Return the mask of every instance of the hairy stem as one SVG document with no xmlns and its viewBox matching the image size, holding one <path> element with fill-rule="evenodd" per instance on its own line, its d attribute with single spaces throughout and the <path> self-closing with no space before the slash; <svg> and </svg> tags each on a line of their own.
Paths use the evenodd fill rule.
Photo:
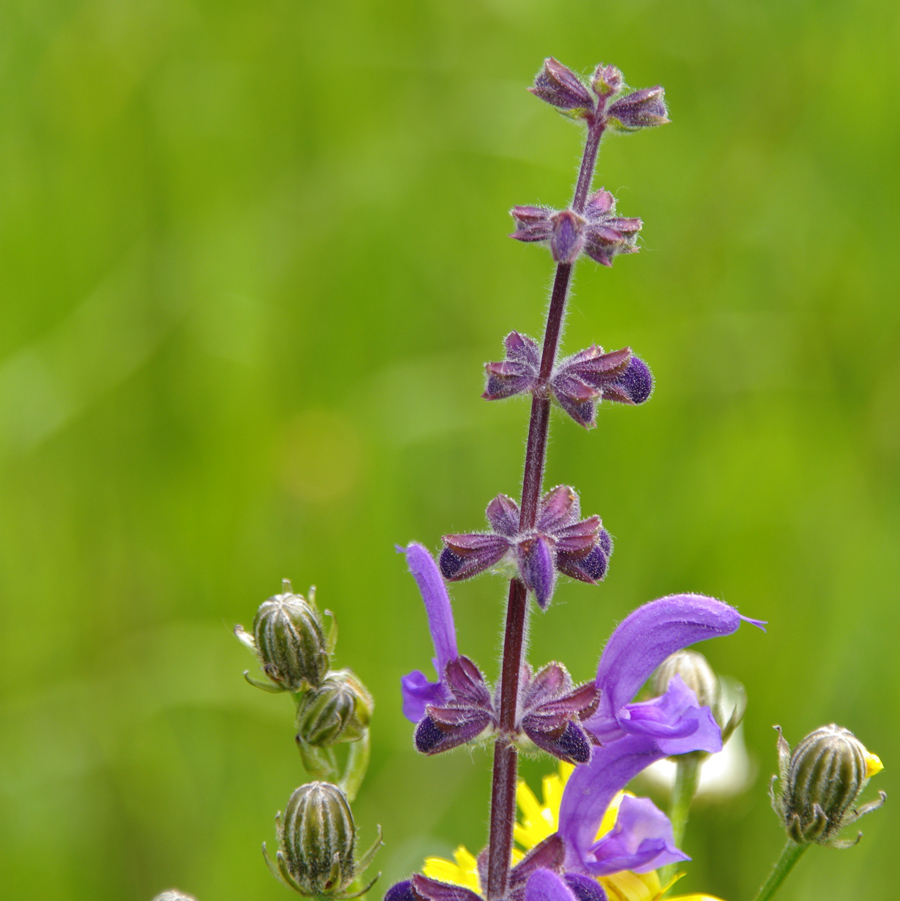
<svg viewBox="0 0 900 901">
<path fill-rule="evenodd" d="M 798 844 L 789 839 L 782 852 L 781 856 L 774 866 L 768 878 L 757 895 L 755 901 L 768 901 L 773 897 L 803 853 L 810 846 Z"/>
<path fill-rule="evenodd" d="M 486 898 L 490 901 L 501 901 L 507 892 L 515 817 L 515 795 L 517 771 L 517 751 L 512 742 L 516 726 L 520 675 L 528 616 L 526 586 L 515 577 L 510 583 L 501 671 L 500 698 L 500 735 L 495 743 L 492 785 L 490 828 Z M 564 320 L 573 266 L 561 263 L 557 266 L 546 323 L 542 350 L 539 387 L 533 395 L 527 442 L 520 519 L 520 531 L 531 529 L 535 525 L 542 488 L 550 414 L 550 399 L 546 389 L 556 358 Z M 590 188 L 604 126 L 602 119 L 590 120 L 572 207 L 577 214 L 583 211 Z"/>
</svg>

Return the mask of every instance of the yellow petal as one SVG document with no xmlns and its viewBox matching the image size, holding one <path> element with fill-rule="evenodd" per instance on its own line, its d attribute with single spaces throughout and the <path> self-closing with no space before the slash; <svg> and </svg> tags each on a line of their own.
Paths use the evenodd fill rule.
<svg viewBox="0 0 900 901">
<path fill-rule="evenodd" d="M 866 778 L 870 778 L 881 771 L 885 767 L 878 756 L 867 751 L 865 756 L 866 764 Z"/>
</svg>

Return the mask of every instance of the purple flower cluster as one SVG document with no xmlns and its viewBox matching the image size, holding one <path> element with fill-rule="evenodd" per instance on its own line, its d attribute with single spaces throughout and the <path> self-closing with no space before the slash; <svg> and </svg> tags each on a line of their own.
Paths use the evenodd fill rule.
<svg viewBox="0 0 900 901">
<path fill-rule="evenodd" d="M 486 363 L 487 385 L 482 397 L 489 400 L 505 399 L 520 393 L 539 393 L 547 391 L 574 420 L 589 429 L 596 426 L 596 405 L 602 400 L 631 405 L 643 404 L 650 396 L 653 384 L 649 366 L 627 348 L 607 353 L 595 344 L 565 359 L 555 366 L 546 384 L 540 380 L 540 350 L 534 340 L 513 330 L 504 340 L 507 355 L 504 361 Z"/>
<path fill-rule="evenodd" d="M 544 901 L 584 901 L 579 879 L 606 875 L 626 869 L 644 872 L 687 858 L 673 843 L 670 821 L 647 799 L 625 797 L 620 807 L 615 828 L 596 842 L 598 827 L 613 798 L 637 774 L 661 758 L 696 751 L 715 752 L 721 749 L 721 732 L 709 708 L 700 707 L 694 694 L 677 675 L 663 696 L 635 703 L 633 696 L 668 655 L 697 642 L 734 633 L 744 620 L 762 628 L 764 623 L 744 617 L 727 604 L 703 595 L 681 593 L 650 602 L 630 614 L 614 631 L 602 652 L 594 681 L 575 688 L 563 666 L 554 662 L 524 679 L 514 742 L 526 737 L 553 755 L 579 764 L 568 781 L 561 804 L 555 859 L 542 844 L 519 865 L 519 894 L 527 901 L 533 896 Z M 420 588 L 435 649 L 438 681 L 431 684 L 419 670 L 402 678 L 405 716 L 417 724 L 415 738 L 418 749 L 433 754 L 462 744 L 499 727 L 492 695 L 476 665 L 458 653 L 449 595 L 430 553 L 420 544 L 411 544 L 405 551 L 408 564 Z M 398 901 L 403 892 L 432 901 L 448 901 L 450 889 L 456 901 L 473 901 L 478 895 L 459 886 L 450 887 L 421 876 L 395 887 Z M 604 897 L 596 882 L 589 880 L 594 899 Z"/>
<path fill-rule="evenodd" d="M 520 510 L 515 501 L 501 493 L 488 504 L 486 516 L 494 531 L 448 535 L 443 537 L 445 547 L 440 556 L 440 570 L 449 581 L 465 580 L 499 564 L 506 559 L 514 563 L 522 580 L 542 609 L 546 608 L 552 597 L 558 572 L 580 581 L 595 584 L 604 578 L 612 550 L 612 541 L 608 532 L 602 528 L 600 517 L 595 515 L 581 521 L 579 496 L 569 486 L 558 486 L 545 494 L 541 500 L 535 528 L 520 531 Z"/>
<path fill-rule="evenodd" d="M 556 263 L 572 264 L 583 253 L 599 264 L 609 267 L 616 255 L 637 252 L 636 240 L 642 226 L 640 218 L 622 218 L 615 215 L 616 200 L 610 192 L 601 189 L 589 196 L 582 214 L 569 209 L 558 211 L 542 206 L 516 206 L 511 211 L 517 230 L 510 236 L 526 243 L 547 243 Z"/>
</svg>

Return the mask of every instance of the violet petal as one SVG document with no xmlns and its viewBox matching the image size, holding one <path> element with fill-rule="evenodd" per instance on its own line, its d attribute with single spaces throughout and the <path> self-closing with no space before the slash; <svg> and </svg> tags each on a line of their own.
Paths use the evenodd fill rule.
<svg viewBox="0 0 900 901">
<path fill-rule="evenodd" d="M 590 871 L 596 860 L 589 852 L 593 844 L 604 814 L 617 792 L 623 789 L 633 777 L 653 763 L 667 756 L 651 737 L 640 735 L 626 735 L 608 745 L 594 748 L 590 762 L 575 769 L 564 790 L 559 815 L 559 832 L 567 847 L 567 866 Z"/>
<path fill-rule="evenodd" d="M 602 742 L 621 733 L 618 718 L 620 709 L 631 700 L 650 675 L 669 654 L 700 641 L 734 633 L 745 618 L 732 607 L 712 598 L 695 594 L 681 594 L 666 597 L 646 604 L 631 613 L 614 631 L 601 656 L 595 681 L 601 693 L 598 711 L 584 726 Z M 747 620 L 755 625 L 762 626 L 758 621 Z"/>
<path fill-rule="evenodd" d="M 437 673 L 442 674 L 447 664 L 458 656 L 456 636 L 451 604 L 448 592 L 434 559 L 423 545 L 413 542 L 405 550 L 406 559 L 411 573 L 416 581 L 425 605 L 430 630 L 437 658 Z"/>
<path fill-rule="evenodd" d="M 427 705 L 438 705 L 447 703 L 450 699 L 449 691 L 441 681 L 430 683 L 421 671 L 416 670 L 401 678 L 401 686 L 403 701 L 402 711 L 405 718 L 414 724 L 419 722 L 425 714 Z"/>
<path fill-rule="evenodd" d="M 697 751 L 716 753 L 722 749 L 721 731 L 710 709 L 700 706 L 693 691 L 686 685 L 677 673 L 671 680 L 665 694 L 650 701 L 627 704 L 620 710 L 619 724 L 624 731 L 634 734 L 640 733 L 654 738 L 668 755 L 675 755 Z"/>
<path fill-rule="evenodd" d="M 614 828 L 591 847 L 588 853 L 595 861 L 589 868 L 594 876 L 608 875 L 625 870 L 645 873 L 671 863 L 681 862 L 690 858 L 675 846 L 671 823 L 666 816 L 648 799 L 625 796 L 621 803 Z"/>
</svg>

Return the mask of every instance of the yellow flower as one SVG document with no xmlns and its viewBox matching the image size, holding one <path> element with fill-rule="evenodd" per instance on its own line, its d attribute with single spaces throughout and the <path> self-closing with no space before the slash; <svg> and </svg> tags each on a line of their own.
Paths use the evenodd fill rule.
<svg viewBox="0 0 900 901">
<path fill-rule="evenodd" d="M 543 798 L 540 802 L 524 781 L 518 781 L 516 798 L 521 817 L 514 827 L 514 838 L 519 847 L 513 850 L 512 859 L 513 865 L 522 859 L 527 852 L 558 830 L 558 818 L 563 791 L 573 768 L 570 764 L 560 763 L 559 772 L 544 777 L 542 781 Z M 656 871 L 640 874 L 629 871 L 623 871 L 609 876 L 599 877 L 599 881 L 608 895 L 609 901 L 660 901 L 680 875 L 663 887 Z M 454 854 L 455 862 L 435 857 L 426 859 L 423 872 L 426 876 L 447 883 L 462 885 L 480 894 L 481 890 L 476 859 L 465 847 L 459 845 Z M 621 801 L 626 793 L 621 791 L 614 799 L 604 816 L 597 834 L 598 839 L 613 828 Z M 670 898 L 666 901 L 721 901 L 713 896 L 702 894 L 692 894 Z"/>
</svg>

